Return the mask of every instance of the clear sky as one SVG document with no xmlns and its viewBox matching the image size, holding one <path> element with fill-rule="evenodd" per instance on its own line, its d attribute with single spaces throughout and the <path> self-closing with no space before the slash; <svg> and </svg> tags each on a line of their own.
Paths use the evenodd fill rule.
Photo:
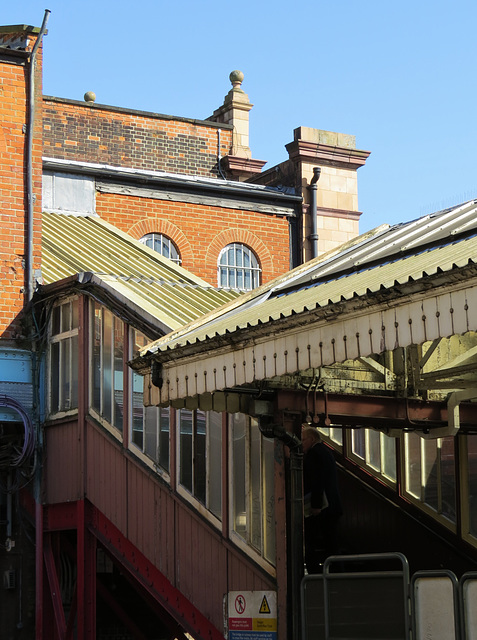
<svg viewBox="0 0 477 640">
<path fill-rule="evenodd" d="M 0 24 L 41 25 L 45 9 L 51 10 L 44 46 L 44 94 L 81 100 L 87 90 L 95 91 L 99 103 L 201 119 L 209 117 L 230 89 L 228 74 L 236 68 L 245 72 L 243 87 L 254 106 L 250 114 L 250 144 L 254 158 L 268 161 L 265 169 L 287 158 L 284 145 L 292 141 L 295 127 L 306 126 L 356 135 L 357 148 L 372 151 L 365 167 L 358 170 L 359 208 L 363 213 L 360 226 L 361 233 L 380 224 L 406 221 L 477 196 L 476 157 L 477 0 L 401 0 L 395 3 L 388 0 L 243 0 L 239 2 L 152 0 L 22 0 L 16 3 L 3 1 L 0 5 Z"/>
</svg>

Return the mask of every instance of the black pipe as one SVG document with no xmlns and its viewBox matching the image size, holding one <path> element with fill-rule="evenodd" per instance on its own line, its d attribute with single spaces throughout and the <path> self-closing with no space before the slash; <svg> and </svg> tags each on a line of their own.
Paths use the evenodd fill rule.
<svg viewBox="0 0 477 640">
<path fill-rule="evenodd" d="M 316 258 L 318 255 L 318 239 L 319 237 L 317 231 L 317 186 L 321 173 L 321 167 L 313 167 L 313 177 L 310 184 L 311 198 L 311 232 L 310 236 L 312 253 L 312 258 Z"/>
</svg>

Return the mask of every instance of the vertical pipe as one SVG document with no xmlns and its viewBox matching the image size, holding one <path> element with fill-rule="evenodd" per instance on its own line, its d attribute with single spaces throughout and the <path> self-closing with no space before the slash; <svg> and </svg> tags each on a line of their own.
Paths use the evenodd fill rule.
<svg viewBox="0 0 477 640">
<path fill-rule="evenodd" d="M 26 165 L 27 211 L 27 231 L 26 246 L 27 252 L 25 269 L 26 273 L 26 298 L 28 304 L 33 296 L 33 209 L 34 205 L 33 182 L 33 147 L 35 108 L 35 68 L 36 54 L 42 40 L 45 31 L 49 16 L 51 12 L 47 9 L 45 12 L 41 28 L 30 57 L 29 80 L 28 119 L 26 154 L 27 154 Z"/>
<path fill-rule="evenodd" d="M 313 167 L 313 177 L 310 184 L 311 198 L 311 232 L 310 236 L 312 252 L 312 258 L 316 258 L 318 255 L 318 239 L 319 237 L 317 231 L 317 184 L 319 180 L 321 172 L 321 167 Z"/>
<path fill-rule="evenodd" d="M 300 640 L 301 636 L 301 616 L 300 593 L 301 581 L 304 575 L 303 532 L 303 481 L 302 477 L 303 471 L 303 453 L 301 447 L 295 447 L 290 449 L 290 537 L 289 558 L 292 616 L 292 636 L 293 640 Z"/>
</svg>

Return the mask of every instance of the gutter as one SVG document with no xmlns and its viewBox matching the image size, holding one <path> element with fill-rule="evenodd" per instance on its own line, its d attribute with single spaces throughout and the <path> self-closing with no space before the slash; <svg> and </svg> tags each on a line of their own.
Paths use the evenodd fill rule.
<svg viewBox="0 0 477 640">
<path fill-rule="evenodd" d="M 302 197 L 294 194 L 287 193 L 276 188 L 268 187 L 235 181 L 219 180 L 212 178 L 185 176 L 163 172 L 156 172 L 137 169 L 124 168 L 100 164 L 56 159 L 45 157 L 43 161 L 44 170 L 74 173 L 80 173 L 84 175 L 99 176 L 112 179 L 152 185 L 160 187 L 168 186 L 179 190 L 186 186 L 188 190 L 193 189 L 222 195 L 233 195 L 245 198 L 267 200 L 275 200 L 291 207 L 302 202 Z"/>
</svg>

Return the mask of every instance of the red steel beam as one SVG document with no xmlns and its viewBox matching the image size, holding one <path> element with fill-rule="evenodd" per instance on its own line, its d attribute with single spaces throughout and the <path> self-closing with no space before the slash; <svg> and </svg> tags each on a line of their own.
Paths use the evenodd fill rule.
<svg viewBox="0 0 477 640">
<path fill-rule="evenodd" d="M 349 427 L 360 426 L 367 426 L 393 428 L 406 428 L 413 427 L 419 429 L 447 426 L 447 402 L 430 401 L 382 396 L 358 395 L 299 391 L 301 390 L 279 390 L 276 396 L 276 410 L 281 411 L 300 411 L 304 414 L 310 414 L 324 425 L 326 419 L 339 426 Z M 462 429 L 477 427 L 477 415 L 475 404 L 463 403 L 460 406 L 460 423 Z"/>
<path fill-rule="evenodd" d="M 102 513 L 92 506 L 91 507 L 93 517 L 90 526 L 90 530 L 97 539 L 107 550 L 123 570 L 133 577 L 152 598 L 156 602 L 170 615 L 173 620 L 196 638 L 203 640 L 224 640 L 224 636 L 217 629 L 179 590 L 174 587 L 152 562 L 147 559 Z"/>
<path fill-rule="evenodd" d="M 43 547 L 44 560 L 50 591 L 51 600 L 53 607 L 56 630 L 60 640 L 64 640 L 66 637 L 66 623 L 61 596 L 61 592 L 52 548 L 49 536 L 45 536 Z"/>
</svg>

